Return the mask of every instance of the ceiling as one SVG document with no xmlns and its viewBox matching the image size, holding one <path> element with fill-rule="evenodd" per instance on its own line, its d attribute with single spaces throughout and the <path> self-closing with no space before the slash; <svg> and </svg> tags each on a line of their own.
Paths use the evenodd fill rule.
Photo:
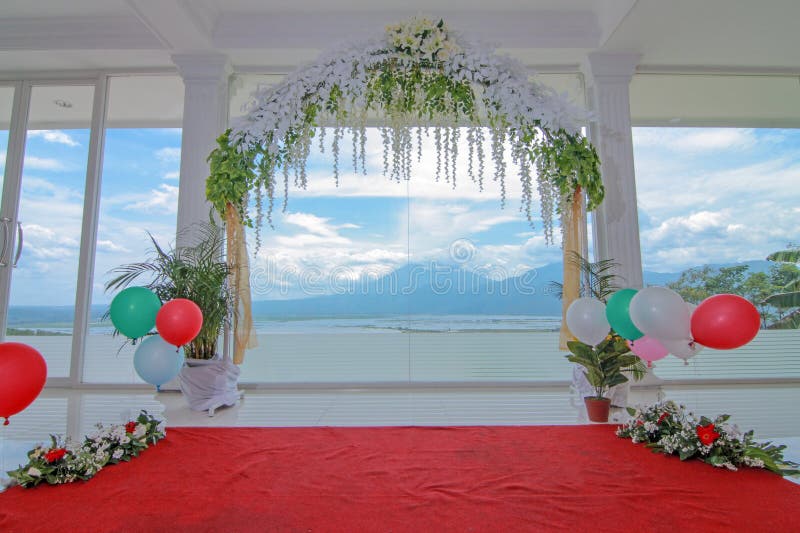
<svg viewBox="0 0 800 533">
<path fill-rule="evenodd" d="M 314 58 L 320 49 L 329 47 L 333 42 L 364 36 L 381 30 L 385 24 L 420 13 L 446 19 L 451 27 L 492 43 L 532 65 L 579 66 L 588 50 L 639 52 L 642 56 L 639 68 L 705 67 L 800 72 L 800 35 L 795 26 L 800 17 L 800 2 L 793 0 L 761 0 L 757 2 L 722 0 L 492 0 L 490 10 L 484 0 L 238 0 L 5 0 L 0 3 L 0 72 L 43 70 L 172 67 L 171 53 L 212 49 L 227 54 L 237 68 L 251 69 L 291 67 Z"/>
<path fill-rule="evenodd" d="M 800 0 L 781 0 L 497 0 L 321 0 L 0 0 L 0 80 L 49 75 L 53 72 L 71 72 L 166 73 L 174 71 L 173 53 L 210 52 L 227 54 L 235 70 L 244 75 L 244 87 L 232 86 L 231 115 L 235 115 L 256 84 L 266 82 L 255 73 L 285 73 L 316 58 L 320 51 L 338 42 L 376 35 L 387 24 L 418 14 L 445 19 L 451 28 L 494 45 L 550 76 L 543 80 L 583 103 L 582 84 L 574 76 L 591 51 L 638 53 L 641 57 L 631 88 L 631 113 L 634 124 L 800 127 L 800 33 L 795 29 L 800 16 Z M 131 128 L 141 124 L 180 126 L 183 92 L 179 77 L 112 80 L 110 124 Z M 83 122 L 91 115 L 90 94 L 73 87 L 75 107 L 57 110 L 44 105 L 31 108 L 31 124 L 43 127 Z M 0 94 L 0 127 L 7 123 L 12 99 Z"/>
</svg>

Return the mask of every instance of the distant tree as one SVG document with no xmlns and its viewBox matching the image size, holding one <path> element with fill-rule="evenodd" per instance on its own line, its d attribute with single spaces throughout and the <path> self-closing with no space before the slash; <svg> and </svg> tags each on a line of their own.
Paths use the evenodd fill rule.
<svg viewBox="0 0 800 533">
<path fill-rule="evenodd" d="M 779 318 L 776 313 L 773 307 L 768 304 L 765 300 L 775 291 L 775 286 L 766 272 L 753 272 L 740 285 L 741 296 L 745 297 L 756 306 L 761 316 L 762 324 L 762 328 L 766 328 L 769 323 Z"/>
<path fill-rule="evenodd" d="M 782 329 L 795 329 L 800 328 L 800 286 L 800 269 L 796 266 L 800 259 L 800 248 L 789 248 L 789 249 L 771 254 L 766 259 L 782 263 L 771 270 L 772 281 L 777 290 L 765 299 L 766 303 L 784 312 L 778 318 L 769 328 Z"/>
<path fill-rule="evenodd" d="M 746 271 L 750 268 L 746 265 L 740 265 L 729 267 L 714 268 L 708 265 L 701 267 L 692 268 L 682 272 L 678 280 L 669 284 L 668 287 L 680 294 L 685 301 L 697 304 L 703 300 L 715 294 L 737 294 L 742 295 Z"/>
<path fill-rule="evenodd" d="M 761 328 L 800 328 L 800 299 L 797 295 L 800 290 L 800 269 L 795 263 L 788 262 L 771 266 L 769 273 L 748 271 L 748 265 L 716 268 L 710 266 L 696 267 L 682 272 L 678 280 L 667 286 L 679 293 L 686 301 L 697 304 L 714 294 L 736 294 L 746 298 L 756 306 L 761 316 Z M 800 250 L 795 255 L 782 252 L 770 255 L 769 259 L 779 261 L 797 261 Z"/>
</svg>

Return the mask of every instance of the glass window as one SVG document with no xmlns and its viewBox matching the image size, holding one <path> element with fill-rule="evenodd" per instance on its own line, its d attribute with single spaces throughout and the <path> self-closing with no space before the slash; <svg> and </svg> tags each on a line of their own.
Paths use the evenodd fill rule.
<svg viewBox="0 0 800 533">
<path fill-rule="evenodd" d="M 175 241 L 183 100 L 183 84 L 178 76 L 129 76 L 110 78 L 99 217 L 89 333 L 87 338 L 83 376 L 84 382 L 108 382 L 141 383 L 132 365 L 134 348 L 121 337 L 112 336 L 113 327 L 105 315 L 113 295 L 105 292 L 104 285 L 110 278 L 109 271 L 119 265 L 143 261 L 152 247 L 148 232 L 160 243 L 165 245 Z"/>
<path fill-rule="evenodd" d="M 436 152 L 426 148 L 409 182 L 384 178 L 380 132 L 370 127 L 367 142 L 366 174 L 352 171 L 352 140 L 346 131 L 340 142 L 341 175 L 338 188 L 332 175 L 330 149 L 333 130 L 325 131 L 326 153 L 320 153 L 317 136 L 309 163 L 308 187 L 303 191 L 289 179 L 289 199 L 284 212 L 278 190 L 272 230 L 265 224 L 262 233 L 263 244 L 250 268 L 259 347 L 248 352 L 242 367 L 242 381 L 291 383 L 471 382 L 568 379 L 570 368 L 557 354 L 561 304 L 548 283 L 562 280 L 561 253 L 559 245 L 545 246 L 540 219 L 532 229 L 519 209 L 521 188 L 512 166 L 507 177 L 507 206 L 500 207 L 500 186 L 487 177 L 483 193 L 467 176 L 467 147 L 459 152 L 457 187 L 435 176 Z M 256 246 L 252 231 L 247 235 L 251 253 Z M 492 170 L 487 156 L 487 175 Z"/>
<path fill-rule="evenodd" d="M 7 339 L 30 344 L 41 352 L 48 364 L 48 377 L 65 377 L 69 376 L 85 183 L 94 86 L 72 85 L 49 85 L 32 87 L 18 216 L 17 245 L 18 261 L 13 271 L 8 314 Z"/>
<path fill-rule="evenodd" d="M 773 307 L 762 303 L 769 294 L 781 291 L 790 278 L 797 275 L 797 266 L 766 261 L 768 254 L 798 244 L 797 228 L 800 224 L 800 193 L 796 185 L 800 179 L 800 130 L 755 128 L 694 128 L 638 127 L 633 133 L 644 280 L 646 284 L 671 286 L 694 304 L 714 293 L 737 293 L 751 300 L 761 311 L 763 328 L 772 327 L 797 310 Z M 799 338 L 797 329 L 781 330 L 763 329 L 752 343 L 736 350 L 719 353 L 708 348 L 690 361 L 692 366 L 685 368 L 680 360 L 670 357 L 658 363 L 658 376 L 677 379 L 712 378 L 728 379 L 745 378 L 800 377 L 800 359 L 795 348 Z"/>
<path fill-rule="evenodd" d="M 2 196 L 2 189 L 4 181 L 5 165 L 9 135 L 10 123 L 14 97 L 14 88 L 0 86 L 0 199 Z"/>
</svg>

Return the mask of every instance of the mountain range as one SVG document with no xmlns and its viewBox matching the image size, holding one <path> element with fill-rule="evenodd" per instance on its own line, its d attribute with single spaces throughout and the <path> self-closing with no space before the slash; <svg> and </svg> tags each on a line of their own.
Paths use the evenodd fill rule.
<svg viewBox="0 0 800 533">
<path fill-rule="evenodd" d="M 551 282 L 562 280 L 562 266 L 559 261 L 502 281 L 494 280 L 485 275 L 455 268 L 440 268 L 435 270 L 419 265 L 408 265 L 387 276 L 373 280 L 345 293 L 286 300 L 258 300 L 253 302 L 253 314 L 257 317 L 305 317 L 369 315 L 428 314 L 477 314 L 559 316 L 561 312 L 561 303 L 550 286 Z M 70 328 L 74 318 L 74 308 L 70 306 L 11 306 L 8 315 L 8 327 L 55 327 Z M 643 272 L 645 285 L 665 285 L 680 278 L 680 273 Z M 715 268 L 747 264 L 750 272 L 768 271 L 772 263 L 765 261 L 752 261 L 743 263 L 710 265 Z M 90 312 L 91 322 L 98 322 L 108 309 L 108 304 L 92 304 Z"/>
<path fill-rule="evenodd" d="M 290 316 L 295 317 L 349 315 L 444 314 L 494 314 L 556 316 L 561 314 L 561 301 L 554 293 L 552 282 L 562 280 L 562 263 L 549 264 L 505 280 L 497 280 L 483 274 L 453 267 L 435 269 L 422 265 L 409 265 L 380 278 L 356 285 L 344 293 L 287 300 L 262 300 L 253 302 L 253 314 L 257 316 Z M 681 273 L 643 272 L 645 285 L 665 285 L 678 279 Z M 772 263 L 765 261 L 745 262 L 751 272 L 767 271 Z M 736 264 L 709 265 L 716 268 L 736 265 Z"/>
</svg>

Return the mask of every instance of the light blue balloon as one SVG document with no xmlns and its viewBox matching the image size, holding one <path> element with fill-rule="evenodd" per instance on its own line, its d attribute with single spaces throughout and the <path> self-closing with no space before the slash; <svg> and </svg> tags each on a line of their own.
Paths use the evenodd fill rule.
<svg viewBox="0 0 800 533">
<path fill-rule="evenodd" d="M 182 348 L 178 349 L 165 341 L 158 335 L 148 337 L 141 342 L 134 355 L 134 368 L 141 379 L 148 383 L 159 387 L 177 376 L 184 361 L 184 353 Z"/>
</svg>

